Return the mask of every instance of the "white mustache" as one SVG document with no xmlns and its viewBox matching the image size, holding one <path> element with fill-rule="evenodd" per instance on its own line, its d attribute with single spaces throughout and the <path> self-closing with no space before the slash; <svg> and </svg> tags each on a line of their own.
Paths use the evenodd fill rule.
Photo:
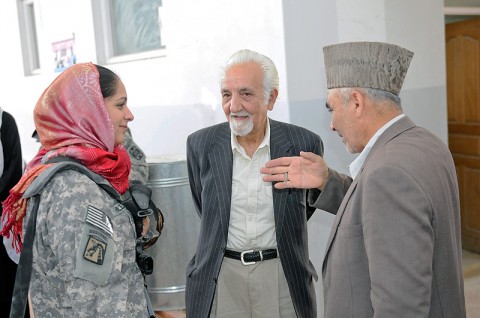
<svg viewBox="0 0 480 318">
<path fill-rule="evenodd" d="M 248 112 L 244 111 L 239 111 L 241 112 L 234 113 L 230 113 L 230 118 L 232 118 L 232 116 L 242 116 L 251 117 L 251 116 Z"/>
</svg>

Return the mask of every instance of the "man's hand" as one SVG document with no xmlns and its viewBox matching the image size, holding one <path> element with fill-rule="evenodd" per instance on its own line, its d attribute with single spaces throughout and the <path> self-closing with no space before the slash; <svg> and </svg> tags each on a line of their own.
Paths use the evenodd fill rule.
<svg viewBox="0 0 480 318">
<path fill-rule="evenodd" d="M 328 179 L 328 166 L 322 157 L 310 152 L 300 152 L 300 157 L 284 157 L 275 159 L 267 162 L 264 167 L 260 168 L 260 172 L 265 175 L 261 178 L 266 182 L 275 182 L 274 187 L 278 189 L 293 188 L 310 189 L 317 188 L 322 191 Z"/>
</svg>

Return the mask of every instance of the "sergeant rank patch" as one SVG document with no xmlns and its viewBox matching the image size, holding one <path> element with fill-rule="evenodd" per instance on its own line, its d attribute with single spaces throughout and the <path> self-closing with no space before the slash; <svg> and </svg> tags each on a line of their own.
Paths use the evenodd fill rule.
<svg viewBox="0 0 480 318">
<path fill-rule="evenodd" d="M 104 261 L 106 249 L 108 244 L 104 242 L 95 237 L 91 236 L 90 235 L 86 245 L 83 257 L 87 260 L 94 263 L 98 265 L 102 265 Z"/>
<path fill-rule="evenodd" d="M 135 159 L 140 160 L 141 160 L 143 156 L 143 152 L 136 147 L 134 146 L 132 146 L 129 151 L 130 153 Z"/>
</svg>

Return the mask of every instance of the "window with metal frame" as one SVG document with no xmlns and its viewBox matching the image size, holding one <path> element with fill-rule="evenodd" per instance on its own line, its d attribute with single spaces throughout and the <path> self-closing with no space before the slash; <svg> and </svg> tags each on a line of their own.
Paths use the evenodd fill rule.
<svg viewBox="0 0 480 318">
<path fill-rule="evenodd" d="M 107 64 L 160 56 L 164 54 L 165 45 L 162 41 L 161 31 L 162 27 L 162 0 L 92 0 L 92 4 L 95 29 L 98 63 Z"/>
<path fill-rule="evenodd" d="M 36 20 L 35 5 L 34 0 L 19 0 L 17 3 L 17 8 L 19 16 L 19 25 L 20 33 L 25 77 L 26 76 L 34 75 L 40 73 L 40 60 L 38 44 Z"/>
</svg>

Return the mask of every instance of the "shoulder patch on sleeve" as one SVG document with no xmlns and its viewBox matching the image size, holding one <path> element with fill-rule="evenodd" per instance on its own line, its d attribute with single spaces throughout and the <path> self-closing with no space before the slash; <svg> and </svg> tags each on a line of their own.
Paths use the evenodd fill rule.
<svg viewBox="0 0 480 318">
<path fill-rule="evenodd" d="M 102 241 L 99 239 L 93 236 L 89 236 L 89 237 L 86 244 L 83 256 L 85 259 L 98 265 L 102 265 L 104 261 L 107 247 L 107 243 Z"/>
<path fill-rule="evenodd" d="M 110 219 L 109 218 L 105 213 L 97 208 L 90 205 L 89 205 L 87 210 L 86 221 L 88 223 L 101 229 L 107 233 L 112 237 L 113 235 L 113 230 Z"/>
</svg>

